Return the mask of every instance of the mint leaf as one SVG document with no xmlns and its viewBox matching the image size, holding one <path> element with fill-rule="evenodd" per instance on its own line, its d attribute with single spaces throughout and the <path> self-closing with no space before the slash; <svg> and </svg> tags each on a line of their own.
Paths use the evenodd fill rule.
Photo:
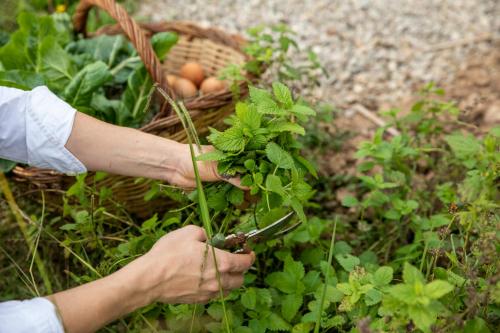
<svg viewBox="0 0 500 333">
<path fill-rule="evenodd" d="M 294 168 L 294 164 L 293 159 L 290 154 L 281 148 L 280 146 L 273 142 L 269 142 L 266 147 L 266 155 L 271 162 L 275 164 L 278 168 L 289 169 Z"/>
<path fill-rule="evenodd" d="M 272 97 L 270 93 L 269 93 L 265 90 L 257 88 L 253 86 L 250 86 L 249 89 L 249 96 L 252 103 L 257 104 L 260 100 L 267 99 L 271 99 L 272 101 Z"/>
<path fill-rule="evenodd" d="M 369 306 L 375 305 L 375 304 L 379 303 L 382 299 L 383 293 L 378 290 L 373 288 L 369 290 L 368 290 L 365 295 L 365 304 Z"/>
<path fill-rule="evenodd" d="M 373 283 L 377 286 L 382 286 L 387 285 L 392 281 L 393 277 L 393 270 L 391 267 L 387 266 L 383 266 L 379 268 L 375 272 L 373 276 Z"/>
<path fill-rule="evenodd" d="M 437 299 L 452 291 L 454 289 L 453 285 L 445 281 L 441 280 L 435 280 L 431 282 L 424 286 L 424 295 L 434 299 Z"/>
<path fill-rule="evenodd" d="M 279 132 L 277 133 L 284 132 L 289 132 L 298 134 L 303 135 L 305 135 L 305 129 L 301 126 L 295 123 L 287 122 L 273 122 L 266 128 L 271 132 Z"/>
<path fill-rule="evenodd" d="M 195 158 L 199 161 L 218 161 L 223 160 L 228 157 L 222 152 L 217 150 L 214 150 L 200 155 Z"/>
<path fill-rule="evenodd" d="M 430 331 L 430 326 L 436 321 L 437 317 L 437 313 L 432 311 L 427 308 L 417 305 L 413 305 L 408 307 L 408 313 L 410 317 L 413 321 L 417 328 L 421 329 L 425 332 Z"/>
<path fill-rule="evenodd" d="M 298 114 L 296 115 L 315 116 L 316 114 L 316 112 L 314 110 L 307 106 L 303 105 L 297 105 L 299 104 L 295 105 L 289 110 L 293 113 Z"/>
<path fill-rule="evenodd" d="M 215 139 L 213 143 L 216 148 L 223 151 L 229 151 L 234 152 L 243 150 L 245 145 L 245 141 L 243 133 L 240 127 L 232 127 L 219 134 Z"/>
<path fill-rule="evenodd" d="M 285 194 L 280 177 L 279 177 L 275 175 L 269 174 L 266 179 L 266 188 L 270 191 L 274 192 L 282 196 L 286 195 Z"/>
<path fill-rule="evenodd" d="M 282 110 L 267 91 L 253 87 L 249 87 L 249 93 L 251 102 L 255 105 L 258 113 L 263 114 L 282 115 L 286 113 Z"/>
<path fill-rule="evenodd" d="M 281 103 L 288 109 L 289 108 L 293 105 L 293 101 L 291 93 L 288 87 L 283 84 L 279 82 L 274 82 L 272 85 L 275 98 Z"/>
<path fill-rule="evenodd" d="M 242 124 L 249 128 L 249 130 L 253 132 L 258 130 L 260 128 L 262 115 L 258 113 L 256 109 L 248 106 L 248 104 L 242 102 L 238 102 L 235 107 L 236 116 Z"/>
<path fill-rule="evenodd" d="M 405 262 L 403 270 L 403 281 L 407 284 L 414 284 L 415 282 L 419 282 L 423 283 L 424 282 L 424 278 L 421 272 L 417 268 L 406 262 Z"/>
</svg>

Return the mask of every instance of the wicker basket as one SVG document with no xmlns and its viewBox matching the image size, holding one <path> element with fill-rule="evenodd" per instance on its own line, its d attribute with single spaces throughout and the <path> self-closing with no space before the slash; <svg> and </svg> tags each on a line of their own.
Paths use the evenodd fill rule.
<svg viewBox="0 0 500 333">
<path fill-rule="evenodd" d="M 90 9 L 94 6 L 102 8 L 116 20 L 118 24 L 101 28 L 92 35 L 124 33 L 133 44 L 154 81 L 170 95 L 175 98 L 166 80 L 166 73 L 177 74 L 182 64 L 188 61 L 196 61 L 202 65 L 207 75 L 216 75 L 219 70 L 230 64 L 240 64 L 248 60 L 241 49 L 245 41 L 239 35 L 230 35 L 218 29 L 212 28 L 203 28 L 188 22 L 170 22 L 138 24 L 128 15 L 124 9 L 113 0 L 82 0 L 78 6 L 73 19 L 75 31 L 88 36 L 85 29 L 87 17 Z M 134 178 L 115 175 L 110 175 L 96 183 L 92 173 L 87 178 L 87 182 L 98 187 L 107 186 L 113 190 L 113 199 L 120 204 L 130 213 L 140 216 L 147 216 L 158 209 L 167 205 L 164 198 L 145 202 L 144 195 L 151 187 L 151 179 L 139 182 Z M 208 126 L 214 126 L 234 110 L 233 95 L 228 90 L 183 100 L 199 133 L 206 133 Z M 14 180 L 27 183 L 34 189 L 65 189 L 74 182 L 74 178 L 52 171 L 29 167 L 18 166 L 13 170 Z M 160 113 L 155 116 L 151 122 L 140 129 L 143 131 L 182 142 L 186 142 L 186 135 L 177 116 L 171 113 L 168 105 L 162 104 Z M 179 41 L 168 54 L 166 61 L 162 64 L 156 56 L 149 41 L 151 35 L 164 31 L 171 31 L 179 34 Z M 243 81 L 240 86 L 241 95 L 245 95 L 249 89 Z M 256 78 L 248 76 L 248 80 L 252 81 Z M 60 194 L 53 197 L 60 199 Z"/>
</svg>

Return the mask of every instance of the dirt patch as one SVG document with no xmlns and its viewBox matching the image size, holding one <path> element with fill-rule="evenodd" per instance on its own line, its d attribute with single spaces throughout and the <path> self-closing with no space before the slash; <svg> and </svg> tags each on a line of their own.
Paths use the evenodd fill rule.
<svg viewBox="0 0 500 333">
<path fill-rule="evenodd" d="M 497 43 L 492 53 L 473 55 L 458 73 L 455 80 L 445 88 L 448 96 L 458 102 L 458 106 L 463 112 L 461 117 L 463 121 L 476 125 L 484 129 L 488 129 L 496 125 L 500 125 L 500 43 Z"/>
<path fill-rule="evenodd" d="M 465 63 L 460 66 L 454 79 L 449 83 L 442 85 L 446 93 L 445 99 L 455 101 L 462 112 L 460 116 L 461 121 L 478 127 L 479 132 L 486 132 L 492 127 L 500 125 L 500 42 L 492 48 L 493 52 L 476 54 L 467 59 Z M 354 156 L 360 143 L 371 139 L 375 131 L 379 126 L 371 120 L 354 110 L 353 106 L 345 106 L 343 115 L 335 120 L 335 129 L 348 130 L 352 133 L 344 142 L 340 152 L 326 151 L 319 166 L 322 175 L 334 175 L 341 172 L 345 174 L 354 175 L 356 171 L 356 160 Z M 378 111 L 393 108 L 397 108 L 408 111 L 418 98 L 416 93 L 414 95 L 405 97 L 394 105 L 384 105 Z M 371 110 L 375 117 L 378 110 Z M 420 88 L 415 87 L 415 92 Z"/>
</svg>

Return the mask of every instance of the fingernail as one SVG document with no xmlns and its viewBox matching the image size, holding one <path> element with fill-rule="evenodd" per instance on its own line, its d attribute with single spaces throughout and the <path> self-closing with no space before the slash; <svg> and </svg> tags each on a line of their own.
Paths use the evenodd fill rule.
<svg viewBox="0 0 500 333">
<path fill-rule="evenodd" d="M 226 173 L 224 173 L 220 175 L 221 177 L 222 178 L 226 180 L 228 180 L 234 177 Z"/>
</svg>

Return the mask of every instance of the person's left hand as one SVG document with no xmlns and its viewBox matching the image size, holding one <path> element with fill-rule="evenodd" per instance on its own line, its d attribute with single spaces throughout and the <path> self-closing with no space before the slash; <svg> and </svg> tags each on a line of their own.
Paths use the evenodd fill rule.
<svg viewBox="0 0 500 333">
<path fill-rule="evenodd" d="M 180 144 L 177 153 L 178 158 L 176 162 L 175 169 L 172 175 L 168 180 L 169 183 L 187 189 L 192 189 L 196 188 L 196 181 L 189 145 L 187 144 Z M 198 161 L 197 164 L 201 180 L 209 182 L 217 181 L 221 180 L 226 181 L 238 187 L 242 188 L 239 177 L 229 178 L 224 177 L 217 172 L 217 162 L 213 161 Z M 201 152 L 195 152 L 198 155 L 214 150 L 213 146 L 204 145 Z M 197 150 L 195 146 L 195 151 Z"/>
</svg>

